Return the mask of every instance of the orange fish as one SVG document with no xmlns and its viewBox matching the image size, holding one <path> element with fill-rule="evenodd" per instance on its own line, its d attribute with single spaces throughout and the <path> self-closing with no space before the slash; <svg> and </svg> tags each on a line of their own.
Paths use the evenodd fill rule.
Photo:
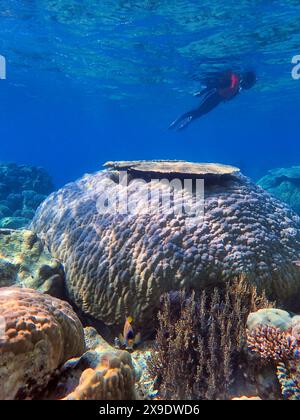
<svg viewBox="0 0 300 420">
<path fill-rule="evenodd" d="M 123 331 L 123 335 L 121 334 L 120 333 L 119 339 L 122 347 L 123 347 L 127 350 L 131 351 L 140 343 L 141 339 L 141 335 L 139 334 L 135 335 L 134 332 L 132 325 L 133 320 L 130 316 L 126 318 L 126 319 Z"/>
</svg>

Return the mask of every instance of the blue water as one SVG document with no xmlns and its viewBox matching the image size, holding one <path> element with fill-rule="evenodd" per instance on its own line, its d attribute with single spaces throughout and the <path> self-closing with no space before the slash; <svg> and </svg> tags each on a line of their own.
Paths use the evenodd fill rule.
<svg viewBox="0 0 300 420">
<path fill-rule="evenodd" d="M 106 160 L 165 159 L 183 159 L 195 161 L 215 161 L 237 165 L 248 175 L 257 178 L 271 168 L 300 164 L 299 129 L 300 80 L 293 80 L 291 76 L 293 55 L 300 54 L 300 2 L 296 0 L 196 0 L 71 0 L 0 0 L 0 54 L 7 59 L 7 80 L 0 80 L 0 161 L 32 164 L 45 167 L 59 186 L 88 172 L 97 171 Z M 245 92 L 230 103 L 225 104 L 192 125 L 185 132 L 175 133 L 167 130 L 169 123 L 182 113 L 196 106 L 199 101 L 192 96 L 199 88 L 202 75 L 229 67 L 239 70 L 250 67 L 258 72 L 258 84 L 253 90 Z"/>
</svg>

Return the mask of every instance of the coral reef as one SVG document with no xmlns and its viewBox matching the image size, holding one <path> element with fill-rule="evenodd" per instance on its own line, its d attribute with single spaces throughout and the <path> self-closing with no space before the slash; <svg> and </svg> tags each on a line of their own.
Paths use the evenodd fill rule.
<svg viewBox="0 0 300 420">
<path fill-rule="evenodd" d="M 197 299 L 194 294 L 187 298 L 183 292 L 164 296 L 162 309 L 159 314 L 159 327 L 156 339 L 156 344 L 149 363 L 149 369 L 153 377 L 156 377 L 160 396 L 164 399 L 227 399 L 237 394 L 237 390 L 241 392 L 247 382 L 255 382 L 255 378 L 251 378 L 256 370 L 249 360 L 245 360 L 244 350 L 247 317 L 253 308 L 265 307 L 270 305 L 264 296 L 260 297 L 253 286 L 247 285 L 245 281 L 241 280 L 226 285 L 223 289 L 215 288 L 208 293 L 204 290 Z"/>
<path fill-rule="evenodd" d="M 300 166 L 295 166 L 288 168 L 280 168 L 271 170 L 262 178 L 258 182 L 258 184 L 276 197 L 286 203 L 300 215 Z"/>
<path fill-rule="evenodd" d="M 277 375 L 281 388 L 283 398 L 291 400 L 300 400 L 300 343 L 298 334 L 300 325 L 300 316 L 293 316 L 282 311 L 277 310 L 277 316 L 273 318 L 274 312 L 268 317 L 267 313 L 271 311 L 267 309 L 263 317 L 261 313 L 255 314 L 249 314 L 250 322 L 248 322 L 252 329 L 247 331 L 247 340 L 249 349 L 258 355 L 264 362 L 268 362 L 277 366 Z M 263 322 L 253 325 L 253 319 L 260 320 Z M 284 321 L 281 323 L 277 321 L 281 314 Z M 272 320 L 274 323 L 272 326 Z"/>
<path fill-rule="evenodd" d="M 295 364 L 292 360 L 287 363 L 280 362 L 277 367 L 277 374 L 279 382 L 281 387 L 283 398 L 286 400 L 300 400 L 300 368 L 299 363 Z"/>
<path fill-rule="evenodd" d="M 85 400 L 132 400 L 137 398 L 135 387 L 136 376 L 131 355 L 125 351 L 118 350 L 112 347 L 91 327 L 86 327 L 85 332 L 86 352 L 79 358 L 70 360 L 61 368 L 44 397 L 46 399 Z"/>
<path fill-rule="evenodd" d="M 35 211 L 39 205 L 54 188 L 51 179 L 47 173 L 41 168 L 25 165 L 17 165 L 12 163 L 10 164 L 0 164 L 0 228 L 18 229 L 27 226 L 34 215 Z"/>
<path fill-rule="evenodd" d="M 292 262 L 300 255 L 300 219 L 293 211 L 236 171 L 220 165 L 196 164 L 169 162 L 133 163 L 133 169 L 128 162 L 120 168 L 127 171 L 129 185 L 118 184 L 122 171 L 111 163 L 109 169 L 85 177 L 52 194 L 38 209 L 32 227 L 48 245 L 52 255 L 64 263 L 68 293 L 71 300 L 86 313 L 108 325 L 120 328 L 126 315 L 131 315 L 139 323 L 138 327 L 153 330 L 160 297 L 165 292 L 187 288 L 201 289 L 217 283 L 224 283 L 242 273 L 260 289 L 265 289 L 269 297 L 291 306 L 299 300 L 293 301 L 300 288 L 300 271 Z M 171 197 L 175 209 L 182 202 L 174 189 L 161 182 L 162 178 L 172 180 L 198 177 L 205 181 L 205 214 L 201 222 L 194 223 L 189 214 L 179 214 L 162 205 L 146 207 L 144 188 L 154 196 L 160 193 L 165 197 Z M 102 203 L 106 203 L 117 194 L 120 202 L 126 202 L 134 211 L 128 214 L 116 213 L 110 208 L 102 213 Z M 201 205 L 201 200 L 196 202 L 196 208 Z"/>
<path fill-rule="evenodd" d="M 62 266 L 57 260 L 53 259 L 35 233 L 27 230 L 12 230 L 0 229 L 0 287 L 16 285 L 26 287 L 33 288 L 52 295 L 56 297 L 64 297 L 64 272 Z"/>
<path fill-rule="evenodd" d="M 299 357 L 298 343 L 297 339 L 291 335 L 281 331 L 280 329 L 272 326 L 263 325 L 258 327 L 253 331 L 248 333 L 247 340 L 249 349 L 254 352 L 259 353 L 260 357 L 269 361 L 281 362 L 293 359 Z"/>
<path fill-rule="evenodd" d="M 108 354 L 102 356 L 101 361 L 95 369 L 89 368 L 83 371 L 79 381 L 79 384 L 74 391 L 64 398 L 67 400 L 132 400 L 136 399 L 134 388 L 134 377 L 132 367 L 129 365 L 130 355 L 124 352 L 123 354 L 118 357 Z"/>
<path fill-rule="evenodd" d="M 148 368 L 148 366 L 151 361 L 151 357 L 153 349 L 153 342 L 146 342 L 143 346 L 138 348 L 131 354 L 135 369 L 137 380 L 136 388 L 137 394 L 139 399 L 148 400 L 154 400 L 159 399 L 159 394 L 158 390 L 156 386 L 156 380 L 151 373 Z"/>
<path fill-rule="evenodd" d="M 250 314 L 247 320 L 247 327 L 248 331 L 252 332 L 254 330 L 258 327 L 263 326 L 270 326 L 278 328 L 282 331 L 286 331 L 290 329 L 293 321 L 292 315 L 288 312 L 280 309 L 274 308 L 264 308 Z"/>
<path fill-rule="evenodd" d="M 0 340 L 0 399 L 15 399 L 32 398 L 34 394 L 46 386 L 57 368 L 71 358 L 82 355 L 85 345 L 83 328 L 79 320 L 68 303 L 59 300 L 31 289 L 10 287 L 11 288 L 1 287 L 0 292 L 0 317 L 1 321 Z"/>
</svg>

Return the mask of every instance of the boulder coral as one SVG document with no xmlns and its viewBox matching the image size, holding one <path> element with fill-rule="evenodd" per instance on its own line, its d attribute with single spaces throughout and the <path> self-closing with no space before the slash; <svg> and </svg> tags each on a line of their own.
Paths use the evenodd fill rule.
<svg viewBox="0 0 300 420">
<path fill-rule="evenodd" d="M 4 400 L 15 399 L 32 398 L 36 392 L 44 388 L 56 370 L 69 359 L 81 355 L 84 351 L 85 347 L 83 327 L 69 304 L 31 289 L 11 287 L 2 287 L 0 291 L 0 399 Z"/>
<path fill-rule="evenodd" d="M 54 188 L 51 178 L 44 169 L 27 165 L 19 165 L 12 163 L 0 164 L 0 228 L 6 228 L 17 229 L 27 226 L 34 215 L 35 211 L 39 205 Z"/>
<path fill-rule="evenodd" d="M 91 327 L 86 327 L 85 332 L 86 352 L 79 358 L 75 358 L 68 361 L 61 368 L 45 396 L 45 399 L 82 400 L 132 400 L 136 399 L 136 375 L 135 370 L 131 356 L 128 352 L 119 350 L 112 347 Z"/>
<path fill-rule="evenodd" d="M 154 314 L 157 310 L 161 295 L 166 292 L 186 288 L 202 289 L 218 283 L 224 283 L 242 274 L 260 289 L 264 289 L 269 297 L 289 305 L 300 289 L 300 271 L 292 262 L 300 256 L 300 219 L 292 210 L 245 177 L 235 168 L 217 164 L 194 164 L 186 162 L 157 161 L 153 162 L 123 162 L 109 163 L 108 168 L 69 184 L 46 199 L 39 208 L 32 223 L 32 228 L 48 246 L 53 256 L 61 260 L 65 267 L 67 288 L 70 299 L 85 312 L 111 326 L 121 326 L 126 315 L 131 315 L 142 329 L 153 329 Z M 183 180 L 194 182 L 204 180 L 204 204 L 197 194 L 198 190 L 188 188 Z M 192 198 L 191 211 L 182 211 L 182 200 Z M 159 198 L 158 202 L 149 200 L 149 196 Z M 165 198 L 171 199 L 166 204 Z"/>
<path fill-rule="evenodd" d="M 16 286 L 28 287 L 42 291 L 57 297 L 63 297 L 64 293 L 64 272 L 61 263 L 53 258 L 45 248 L 41 241 L 33 231 L 23 230 L 18 230 L 0 229 L 0 287 L 17 285 Z"/>
<path fill-rule="evenodd" d="M 64 398 L 66 400 L 132 400 L 136 399 L 135 389 L 134 387 L 135 381 L 129 353 L 124 352 L 120 352 L 118 356 L 107 353 L 102 356 L 99 364 L 95 369 L 89 368 L 85 369 L 82 374 L 78 385 L 73 392 Z"/>
<path fill-rule="evenodd" d="M 250 314 L 247 320 L 247 328 L 250 333 L 261 326 L 266 327 L 266 326 L 278 328 L 281 331 L 286 331 L 290 329 L 292 324 L 292 319 L 293 319 L 292 315 L 288 312 L 280 309 L 274 308 L 264 308 Z"/>
</svg>

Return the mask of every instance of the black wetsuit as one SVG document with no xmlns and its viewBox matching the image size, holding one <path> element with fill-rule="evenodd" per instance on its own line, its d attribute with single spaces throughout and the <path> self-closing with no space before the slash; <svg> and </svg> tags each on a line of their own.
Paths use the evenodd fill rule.
<svg viewBox="0 0 300 420">
<path fill-rule="evenodd" d="M 208 113 L 218 106 L 222 102 L 231 100 L 240 92 L 240 76 L 232 71 L 229 71 L 218 74 L 216 78 L 207 81 L 207 87 L 194 96 L 203 97 L 200 105 L 195 109 L 188 112 L 182 115 L 169 126 L 170 129 L 175 129 L 179 131 L 185 128 L 193 121 Z"/>
</svg>

